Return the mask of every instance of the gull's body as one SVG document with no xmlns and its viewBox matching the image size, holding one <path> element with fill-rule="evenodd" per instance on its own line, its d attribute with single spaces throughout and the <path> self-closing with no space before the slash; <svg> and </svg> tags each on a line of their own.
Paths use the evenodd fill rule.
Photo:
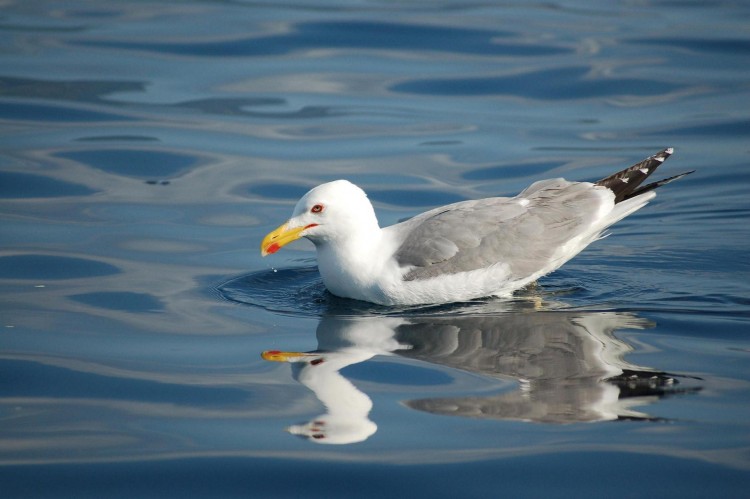
<svg viewBox="0 0 750 499">
<path fill-rule="evenodd" d="M 606 228 L 647 204 L 655 196 L 654 189 L 685 174 L 643 186 L 639 186 L 673 151 L 667 149 L 641 162 L 595 183 L 551 179 L 536 182 L 515 197 L 498 197 L 460 202 L 434 209 L 392 226 L 380 228 L 373 208 L 364 191 L 347 181 L 340 180 L 320 185 L 303 196 L 295 207 L 292 218 L 264 239 L 261 249 L 265 255 L 300 237 L 306 237 L 316 245 L 319 270 L 327 288 L 334 295 L 386 305 L 410 305 L 454 302 L 489 296 L 505 296 L 561 266 L 599 237 Z"/>
</svg>

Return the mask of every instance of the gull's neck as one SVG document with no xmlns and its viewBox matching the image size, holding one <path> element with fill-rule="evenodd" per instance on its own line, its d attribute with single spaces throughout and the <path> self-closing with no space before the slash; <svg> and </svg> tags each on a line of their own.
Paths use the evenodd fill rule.
<svg viewBox="0 0 750 499">
<path fill-rule="evenodd" d="M 375 222 L 338 238 L 334 238 L 316 243 L 319 270 L 326 286 L 330 292 L 338 296 L 363 300 L 373 301 L 379 293 L 379 281 L 382 277 L 392 253 L 389 249 L 382 230 Z"/>
<path fill-rule="evenodd" d="M 372 408 L 372 400 L 357 388 L 339 372 L 344 367 L 365 361 L 374 356 L 372 352 L 352 350 L 320 354 L 324 362 L 315 365 L 309 364 L 304 365 L 296 374 L 297 379 L 314 392 L 316 396 L 324 405 L 331 416 L 340 416 L 353 419 L 367 416 Z"/>
</svg>

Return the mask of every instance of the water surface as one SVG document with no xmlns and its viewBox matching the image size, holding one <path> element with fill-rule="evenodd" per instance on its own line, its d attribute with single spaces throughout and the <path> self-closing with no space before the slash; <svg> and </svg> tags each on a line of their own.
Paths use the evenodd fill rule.
<svg viewBox="0 0 750 499">
<path fill-rule="evenodd" d="M 748 172 L 750 9 L 742 4 L 655 1 L 593 6 L 577 1 L 486 4 L 470 2 L 283 2 L 21 0 L 6 3 L 0 16 L 0 239 L 0 418 L 0 479 L 4 497 L 336 497 L 432 496 L 437 497 L 744 497 L 750 484 L 750 296 Z M 297 198 L 315 184 L 346 177 L 368 191 L 384 226 L 438 205 L 490 195 L 511 195 L 542 177 L 595 180 L 669 146 L 677 152 L 662 168 L 665 176 L 695 169 L 697 173 L 663 188 L 655 200 L 561 269 L 510 300 L 486 300 L 436 307 L 381 307 L 333 297 L 324 290 L 309 243 L 299 242 L 261 260 L 258 241 L 289 216 Z"/>
</svg>

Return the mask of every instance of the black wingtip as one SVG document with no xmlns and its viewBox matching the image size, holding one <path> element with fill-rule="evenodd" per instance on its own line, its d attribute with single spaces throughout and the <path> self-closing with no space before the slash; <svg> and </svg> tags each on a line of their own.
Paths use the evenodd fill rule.
<svg viewBox="0 0 750 499">
<path fill-rule="evenodd" d="M 624 199 L 629 199 L 662 186 L 671 182 L 679 179 L 695 172 L 697 170 L 691 170 L 674 176 L 651 183 L 637 189 L 625 197 Z"/>
<path fill-rule="evenodd" d="M 596 185 L 607 187 L 615 194 L 615 203 L 631 198 L 677 179 L 692 172 L 689 172 L 672 177 L 640 187 L 643 182 L 665 161 L 674 153 L 674 147 L 668 147 L 638 163 L 596 182 Z"/>
</svg>

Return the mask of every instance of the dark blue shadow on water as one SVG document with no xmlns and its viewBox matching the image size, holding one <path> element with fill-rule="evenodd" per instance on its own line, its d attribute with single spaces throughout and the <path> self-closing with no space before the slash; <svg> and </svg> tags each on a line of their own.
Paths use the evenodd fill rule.
<svg viewBox="0 0 750 499">
<path fill-rule="evenodd" d="M 449 192 L 443 192 L 435 190 L 427 190 L 375 189 L 368 190 L 368 197 L 375 201 L 390 204 L 395 206 L 418 207 L 436 207 L 466 200 L 466 198 Z"/>
<path fill-rule="evenodd" d="M 554 162 L 546 162 L 503 165 L 469 170 L 461 175 L 464 179 L 473 181 L 482 180 L 497 180 L 530 176 L 537 176 L 559 167 L 563 164 L 556 161 Z"/>
<path fill-rule="evenodd" d="M 254 183 L 242 190 L 246 193 L 272 199 L 283 199 L 295 201 L 297 200 L 313 187 L 313 185 L 306 186 L 296 184 L 274 183 Z"/>
<path fill-rule="evenodd" d="M 98 135 L 83 137 L 75 139 L 76 142 L 129 142 L 159 142 L 159 138 L 142 135 Z"/>
<path fill-rule="evenodd" d="M 663 128 L 659 130 L 659 134 L 668 137 L 682 138 L 680 137 L 712 138 L 745 137 L 750 137 L 750 120 L 728 120 L 721 122 L 711 122 L 703 124 L 671 128 Z M 650 135 L 653 131 L 644 131 L 644 135 Z"/>
<path fill-rule="evenodd" d="M 24 173 L 8 172 L 0 172 L 0 197 L 7 199 L 46 198 L 76 196 L 86 196 L 97 192 L 83 185 L 66 182 L 48 177 Z"/>
<path fill-rule="evenodd" d="M 209 57 L 219 56 L 230 57 L 266 56 L 289 54 L 294 51 L 321 48 L 391 50 L 426 51 L 480 55 L 545 56 L 570 53 L 571 49 L 560 46 L 511 42 L 498 42 L 497 38 L 510 38 L 513 33 L 476 29 L 445 27 L 414 24 L 362 21 L 342 21 L 338 22 L 313 22 L 296 24 L 291 32 L 285 34 L 235 39 L 217 42 L 151 43 L 124 41 L 98 41 L 90 40 L 74 42 L 79 45 Z"/>
<path fill-rule="evenodd" d="M 32 254 L 14 255 L 0 257 L 0 278 L 31 280 L 57 280 L 98 277 L 117 274 L 121 271 L 115 266 L 99 261 L 82 258 Z"/>
<path fill-rule="evenodd" d="M 637 38 L 622 41 L 625 43 L 631 44 L 648 45 L 667 47 L 673 47 L 694 52 L 699 52 L 711 54 L 717 54 L 721 53 L 733 55 L 742 54 L 750 55 L 750 40 L 734 38 L 717 39 L 705 38 Z"/>
<path fill-rule="evenodd" d="M 332 295 L 326 290 L 316 266 L 309 267 L 295 267 L 270 271 L 264 270 L 233 278 L 218 286 L 217 290 L 223 298 L 236 303 L 254 306 L 273 312 L 297 316 L 321 316 L 333 309 L 346 313 L 365 313 L 369 310 L 381 307 L 353 300 L 341 300 Z"/>
<path fill-rule="evenodd" d="M 590 67 L 563 67 L 494 77 L 450 78 L 420 79 L 408 80 L 390 87 L 395 92 L 413 94 L 457 96 L 507 95 L 544 100 L 586 99 L 600 97 L 631 96 L 658 96 L 684 88 L 685 86 L 667 82 L 637 78 L 595 78 L 590 75 Z"/>
<path fill-rule="evenodd" d="M 55 155 L 58 157 L 73 160 L 99 170 L 119 175 L 143 178 L 175 176 L 198 164 L 199 159 L 194 156 L 172 152 L 136 149 L 92 149 L 85 150 L 62 152 Z"/>
<path fill-rule="evenodd" d="M 410 386 L 434 386 L 449 385 L 454 379 L 443 372 L 415 365 L 388 363 L 364 362 L 350 365 L 341 370 L 342 375 L 350 379 L 361 381 L 369 381 L 375 383 L 391 384 L 395 386 L 402 385 L 406 379 Z"/>
<path fill-rule="evenodd" d="M 27 121 L 54 122 L 92 122 L 115 121 L 130 121 L 134 119 L 123 115 L 65 106 L 38 103 L 0 102 L 0 119 Z"/>
<path fill-rule="evenodd" d="M 73 300 L 96 307 L 112 310 L 137 313 L 144 312 L 154 312 L 163 310 L 163 303 L 152 295 L 144 293 L 126 292 L 95 292 L 70 296 Z"/>
<path fill-rule="evenodd" d="M 104 96 L 114 93 L 131 92 L 145 92 L 146 83 L 135 81 L 75 80 L 48 80 L 0 76 L 0 94 L 4 97 L 18 97 L 28 99 L 42 99 L 81 102 L 104 102 Z M 54 115 L 47 118 L 54 121 Z M 114 103 L 108 100 L 109 105 Z"/>
<path fill-rule="evenodd" d="M 253 115 L 244 108 L 253 107 L 279 106 L 287 103 L 286 99 L 274 97 L 264 97 L 262 98 L 209 98 L 186 101 L 173 105 L 176 107 L 197 110 L 208 113 L 222 115 Z"/>
<path fill-rule="evenodd" d="M 210 386 L 205 387 L 168 383 L 162 380 L 142 380 L 73 370 L 34 362 L 3 360 L 0 364 L 0 377 L 4 380 L 3 397 L 22 396 L 44 398 L 48 397 L 77 399 L 108 400 L 132 400 L 191 405 L 213 406 L 219 404 L 245 404 L 252 394 L 247 389 Z"/>
<path fill-rule="evenodd" d="M 727 498 L 745 496 L 747 482 L 745 470 L 727 468 L 716 464 L 670 456 L 611 450 L 593 451 L 570 451 L 554 448 L 544 452 L 474 460 L 457 456 L 453 462 L 441 462 L 434 453 L 423 456 L 427 464 L 368 462 L 352 460 L 308 459 L 304 461 L 266 457 L 191 457 L 150 461 L 22 466 L 5 466 L 0 469 L 0 480 L 8 497 L 60 497 L 59 491 L 76 491 L 76 498 L 88 498 L 179 497 L 257 497 L 262 498 L 285 497 L 326 498 L 341 497 L 343 491 L 356 491 L 357 498 L 420 497 L 427 490 L 434 497 L 487 497 L 492 495 L 507 497 L 614 497 L 635 496 L 695 498 L 706 496 L 706 491 L 721 490 Z M 680 470 L 675 474 L 664 470 Z"/>
<path fill-rule="evenodd" d="M 429 185 L 428 181 L 415 175 L 392 173 L 389 172 L 386 177 L 383 173 L 377 172 L 370 172 L 353 169 L 344 173 L 339 173 L 324 175 L 320 177 L 322 181 L 332 181 L 340 179 L 345 179 L 359 185 L 372 184 L 382 184 L 403 186 L 410 185 L 420 185 L 424 186 Z"/>
</svg>

